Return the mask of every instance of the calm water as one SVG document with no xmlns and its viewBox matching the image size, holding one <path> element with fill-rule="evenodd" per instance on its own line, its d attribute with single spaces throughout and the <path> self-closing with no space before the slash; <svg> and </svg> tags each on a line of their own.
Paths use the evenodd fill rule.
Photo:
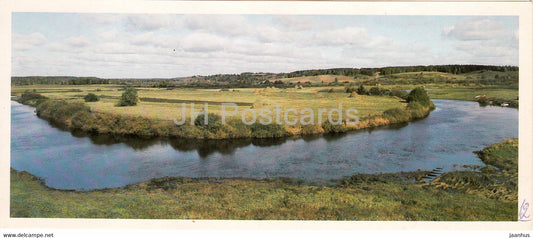
<svg viewBox="0 0 533 238">
<path fill-rule="evenodd" d="M 495 107 L 480 107 L 474 102 L 442 100 L 433 100 L 438 108 L 425 119 L 410 123 L 401 127 L 358 132 L 337 136 L 314 137 L 301 139 L 205 141 L 183 140 L 139 140 L 133 139 L 117 141 L 105 136 L 90 137 L 62 130 L 37 117 L 31 107 L 11 101 L 11 167 L 29 172 L 44 179 L 47 185 L 54 188 L 82 190 L 119 187 L 166 176 L 201 177 L 243 177 L 252 178 L 281 177 L 300 178 L 312 182 L 321 182 L 361 173 L 371 173 L 426 170 L 442 167 L 446 171 L 461 169 L 463 165 L 484 165 L 472 152 L 507 138 L 518 137 L 518 109 Z"/>
</svg>

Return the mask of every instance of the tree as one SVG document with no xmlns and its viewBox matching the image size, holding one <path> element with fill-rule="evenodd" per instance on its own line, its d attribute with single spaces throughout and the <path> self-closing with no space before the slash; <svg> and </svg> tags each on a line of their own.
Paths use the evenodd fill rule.
<svg viewBox="0 0 533 238">
<path fill-rule="evenodd" d="M 368 92 L 367 91 L 362 84 L 361 84 L 357 90 L 357 92 L 356 90 L 357 94 L 362 95 L 366 95 Z"/>
<path fill-rule="evenodd" d="M 90 93 L 84 97 L 85 102 L 94 102 L 99 101 L 99 99 L 95 94 L 91 93 Z"/>
<path fill-rule="evenodd" d="M 122 95 L 122 96 L 118 104 L 118 106 L 135 106 L 139 100 L 137 93 L 137 90 L 131 87 L 128 87 Z"/>
<path fill-rule="evenodd" d="M 209 113 L 206 115 L 205 113 L 201 113 L 195 118 L 194 123 L 195 126 L 201 128 L 205 129 L 211 133 L 215 133 L 220 130 L 221 126 L 222 128 L 222 124 L 221 117 L 217 114 L 213 113 Z M 207 125 L 206 122 L 206 116 L 207 118 Z"/>
<path fill-rule="evenodd" d="M 418 103 L 425 107 L 429 106 L 431 101 L 430 100 L 429 96 L 427 94 L 426 90 L 422 87 L 417 87 L 410 92 L 406 100 L 408 103 L 413 101 Z"/>
<path fill-rule="evenodd" d="M 382 95 L 381 89 L 378 87 L 373 87 L 369 90 L 368 94 L 369 92 L 369 95 L 376 96 Z"/>
</svg>

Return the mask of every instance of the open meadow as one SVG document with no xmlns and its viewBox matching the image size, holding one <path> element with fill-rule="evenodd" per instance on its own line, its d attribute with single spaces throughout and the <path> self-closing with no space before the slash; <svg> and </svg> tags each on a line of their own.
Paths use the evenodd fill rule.
<svg viewBox="0 0 533 238">
<path fill-rule="evenodd" d="M 221 115 L 222 103 L 235 103 L 238 107 L 238 113 L 234 116 L 227 116 L 240 119 L 243 109 L 255 109 L 258 113 L 260 109 L 269 109 L 274 112 L 277 104 L 281 108 L 280 115 L 284 114 L 287 108 L 294 109 L 298 112 L 307 108 L 314 111 L 315 120 L 318 120 L 318 108 L 326 109 L 337 108 L 341 103 L 344 112 L 347 108 L 355 108 L 360 116 L 368 116 L 381 114 L 385 110 L 397 107 L 405 107 L 404 99 L 392 97 L 373 97 L 365 95 L 359 95 L 353 98 L 344 92 L 344 87 L 313 87 L 300 89 L 290 88 L 285 89 L 271 88 L 234 88 L 226 90 L 212 89 L 180 88 L 169 90 L 162 88 L 137 88 L 140 101 L 135 107 L 118 107 L 117 103 L 123 91 L 121 85 L 33 85 L 31 86 L 16 86 L 12 88 L 13 94 L 22 94 L 25 90 L 30 90 L 52 99 L 62 99 L 70 101 L 83 101 L 83 97 L 89 93 L 93 93 L 100 97 L 99 101 L 86 103 L 93 111 L 133 116 L 140 116 L 158 120 L 166 120 L 181 119 L 182 103 L 186 103 L 186 117 L 190 120 L 191 104 L 193 102 L 196 113 L 204 110 L 204 103 L 208 103 L 208 112 Z M 225 113 L 234 113 L 233 107 L 228 106 Z M 291 120 L 296 115 L 292 112 L 288 114 Z M 250 120 L 251 112 L 244 115 Z M 325 112 L 322 117 L 322 121 L 326 119 L 327 115 Z M 334 92 L 327 91 L 334 88 Z M 334 116 L 338 116 L 335 111 Z"/>
</svg>

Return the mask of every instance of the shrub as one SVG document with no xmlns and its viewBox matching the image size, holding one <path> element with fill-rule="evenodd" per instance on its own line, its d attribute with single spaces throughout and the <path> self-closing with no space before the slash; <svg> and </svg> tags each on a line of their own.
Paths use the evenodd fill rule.
<svg viewBox="0 0 533 238">
<path fill-rule="evenodd" d="M 322 127 L 325 133 L 342 133 L 347 131 L 349 129 L 346 127 L 346 123 L 343 119 L 342 123 L 337 125 L 333 124 L 328 120 L 326 120 L 323 124 L 322 122 Z"/>
<path fill-rule="evenodd" d="M 368 92 L 363 85 L 360 85 L 357 90 L 357 92 L 356 90 L 357 94 L 362 95 L 366 95 Z"/>
<path fill-rule="evenodd" d="M 302 125 L 301 128 L 301 134 L 304 135 L 315 134 L 319 134 L 324 133 L 324 129 L 319 125 L 315 124 L 310 124 L 308 125 Z"/>
<path fill-rule="evenodd" d="M 408 93 L 406 91 L 402 90 L 392 90 L 390 94 L 390 96 L 393 96 L 398 97 L 403 99 L 407 99 Z"/>
<path fill-rule="evenodd" d="M 246 125 L 239 121 L 233 120 L 226 124 L 222 124 L 221 117 L 214 113 L 209 113 L 207 116 L 207 125 L 205 122 L 205 115 L 202 113 L 197 116 L 194 122 L 195 126 L 202 131 L 204 138 L 216 139 L 229 138 L 234 138 L 249 137 L 251 133 L 250 128 Z"/>
<path fill-rule="evenodd" d="M 186 124 L 182 125 L 174 127 L 175 128 L 177 128 L 171 132 L 173 136 L 177 137 L 188 138 L 193 138 L 200 139 L 204 138 L 204 136 L 202 132 L 198 127 L 185 123 Z"/>
<path fill-rule="evenodd" d="M 44 118 L 52 121 L 69 127 L 72 125 L 71 120 L 74 115 L 80 113 L 90 113 L 90 108 L 82 102 L 68 102 L 61 100 L 46 100 L 38 105 L 36 108 L 37 115 Z"/>
<path fill-rule="evenodd" d="M 380 95 L 380 89 L 377 87 L 372 87 L 368 92 L 369 95 Z"/>
<path fill-rule="evenodd" d="M 429 105 L 430 106 L 425 107 L 420 104 L 420 103 L 413 101 L 412 101 L 408 103 L 407 108 L 411 114 L 412 119 L 418 119 L 423 118 L 429 115 L 430 110 L 431 110 L 435 109 L 435 105 L 430 100 Z"/>
<path fill-rule="evenodd" d="M 26 90 L 21 96 L 19 99 L 19 102 L 25 104 L 29 104 L 31 103 L 38 104 L 44 100 L 48 99 L 48 98 L 40 94 L 33 92 L 28 91 L 30 90 Z"/>
<path fill-rule="evenodd" d="M 208 113 L 207 118 L 207 125 L 205 122 L 205 116 L 206 116 L 203 112 L 196 117 L 194 121 L 194 125 L 200 128 L 206 129 L 212 132 L 214 132 L 222 126 L 221 120 L 220 116 L 214 113 Z"/>
<path fill-rule="evenodd" d="M 94 102 L 99 101 L 99 100 L 98 96 L 94 95 L 96 94 L 90 93 L 88 94 L 84 97 L 85 102 Z"/>
<path fill-rule="evenodd" d="M 251 133 L 252 137 L 257 138 L 273 138 L 282 137 L 286 135 L 286 132 L 283 127 L 284 126 L 274 123 L 266 125 L 263 125 L 259 123 L 255 123 L 250 126 L 251 130 Z"/>
<path fill-rule="evenodd" d="M 130 87 L 125 90 L 125 91 L 122 95 L 120 100 L 118 104 L 118 106 L 135 106 L 139 100 L 136 89 Z"/>
<path fill-rule="evenodd" d="M 229 120 L 226 125 L 234 129 L 227 129 L 228 132 L 227 132 L 230 137 L 235 138 L 241 138 L 250 137 L 252 132 L 250 126 L 247 125 L 241 122 L 243 121 L 237 119 L 233 120 Z"/>
<path fill-rule="evenodd" d="M 391 108 L 393 109 L 389 109 L 383 112 L 383 116 L 387 119 L 392 123 L 396 123 L 405 122 L 409 121 L 411 115 L 410 114 L 410 113 L 405 110 L 401 108 Z"/>
<path fill-rule="evenodd" d="M 345 88 L 345 92 L 348 93 L 357 92 L 357 88 L 349 86 Z"/>
<path fill-rule="evenodd" d="M 414 101 L 419 103 L 423 106 L 426 107 L 430 106 L 431 102 L 429 97 L 427 94 L 426 90 L 422 87 L 418 87 L 414 89 L 408 94 L 406 101 L 409 102 L 410 102 Z"/>
<path fill-rule="evenodd" d="M 390 95 L 391 91 L 387 89 L 385 89 L 378 87 L 373 87 L 368 91 L 368 95 L 377 96 L 386 96 Z"/>
</svg>

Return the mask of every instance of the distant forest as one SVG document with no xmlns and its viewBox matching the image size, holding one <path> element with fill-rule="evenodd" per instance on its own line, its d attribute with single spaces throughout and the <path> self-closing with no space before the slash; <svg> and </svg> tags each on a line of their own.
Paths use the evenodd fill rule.
<svg viewBox="0 0 533 238">
<path fill-rule="evenodd" d="M 509 72 L 518 72 L 519 68 L 515 66 L 468 65 L 432 65 L 428 66 L 404 66 L 373 68 L 341 68 L 323 69 L 303 70 L 286 73 L 255 73 L 247 72 L 239 74 L 221 74 L 205 76 L 199 76 L 172 78 L 166 79 L 156 78 L 148 79 L 108 79 L 93 77 L 53 76 L 37 76 L 11 77 L 11 84 L 16 86 L 27 85 L 48 84 L 71 85 L 106 84 L 111 84 L 128 85 L 142 87 L 159 87 L 163 88 L 182 87 L 224 88 L 225 87 L 290 87 L 296 84 L 293 82 L 285 82 L 278 79 L 325 75 L 333 75 L 353 77 L 355 80 L 360 79 L 360 83 L 368 83 L 369 79 L 379 74 L 382 79 L 388 79 L 388 81 L 380 80 L 385 83 L 412 84 L 413 81 L 397 80 L 392 75 L 400 73 L 419 72 L 435 72 L 448 73 L 457 75 L 480 71 Z M 501 84 L 508 85 L 510 82 L 501 82 L 507 78 L 499 78 L 497 77 L 489 81 L 486 80 L 481 82 L 483 84 L 488 82 L 492 85 L 497 85 Z M 479 83 L 480 80 L 462 83 Z M 513 84 L 517 83 L 518 79 L 513 77 Z M 430 83 L 435 82 L 430 80 L 426 82 L 416 82 L 419 83 Z M 305 86 L 324 86 L 322 85 L 308 85 Z M 455 81 L 445 83 L 461 83 Z"/>
</svg>

